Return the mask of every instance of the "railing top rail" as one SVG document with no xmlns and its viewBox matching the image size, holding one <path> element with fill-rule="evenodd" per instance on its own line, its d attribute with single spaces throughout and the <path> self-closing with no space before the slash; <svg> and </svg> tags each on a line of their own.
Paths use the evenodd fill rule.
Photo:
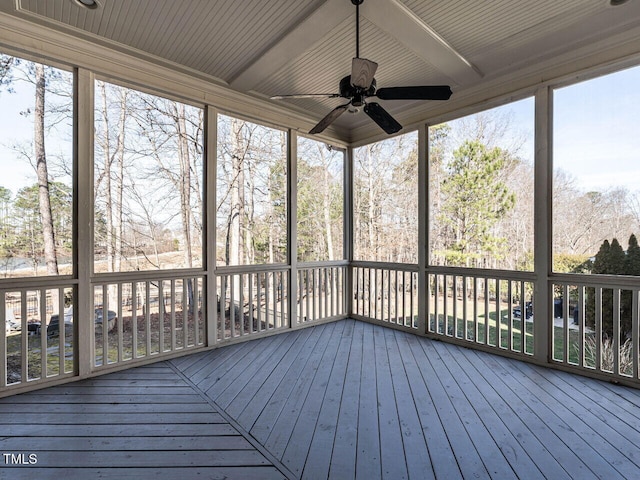
<svg viewBox="0 0 640 480">
<path fill-rule="evenodd" d="M 217 266 L 215 270 L 215 274 L 241 274 L 263 272 L 268 272 L 275 271 L 279 272 L 283 271 L 287 271 L 291 269 L 290 265 L 282 264 L 263 264 L 259 265 L 244 265 L 222 266 Z"/>
<path fill-rule="evenodd" d="M 78 280 L 65 276 L 63 277 L 39 277 L 19 278 L 9 279 L 12 281 L 4 281 L 0 282 L 0 291 L 4 292 L 15 291 L 40 290 L 43 289 L 72 287 L 78 283 Z"/>
<path fill-rule="evenodd" d="M 367 268 L 373 268 L 393 270 L 419 272 L 419 268 L 417 264 L 409 264 L 388 262 L 368 261 L 353 261 L 350 265 L 354 267 Z"/>
<path fill-rule="evenodd" d="M 427 268 L 427 274 L 442 274 L 463 276 L 483 278 L 497 278 L 507 280 L 512 280 L 535 281 L 537 277 L 535 273 L 527 271 L 517 271 L 493 269 L 479 269 L 462 267 L 440 266 L 431 266 Z"/>
<path fill-rule="evenodd" d="M 334 260 L 332 261 L 324 261 L 302 262 L 298 262 L 297 266 L 299 270 L 300 269 L 318 268 L 329 267 L 344 267 L 349 266 L 349 262 L 346 260 Z"/>
<path fill-rule="evenodd" d="M 114 283 L 136 281 L 153 280 L 157 280 L 161 279 L 166 280 L 199 277 L 204 276 L 205 272 L 201 269 L 187 269 L 177 270 L 173 269 L 171 270 L 151 270 L 128 272 L 114 272 L 95 274 L 91 279 L 92 284 Z"/>
<path fill-rule="evenodd" d="M 632 276 L 592 274 L 553 274 L 549 277 L 551 282 L 557 284 L 580 285 L 611 288 L 632 289 L 640 289 L 640 277 L 636 276 Z"/>
</svg>

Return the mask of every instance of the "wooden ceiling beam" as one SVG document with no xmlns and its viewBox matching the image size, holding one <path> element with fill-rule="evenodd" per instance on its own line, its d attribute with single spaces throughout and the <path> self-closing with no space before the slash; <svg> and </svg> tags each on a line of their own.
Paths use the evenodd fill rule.
<svg viewBox="0 0 640 480">
<path fill-rule="evenodd" d="M 324 37 L 327 33 L 354 13 L 355 9 L 351 2 L 346 0 L 328 0 L 287 33 L 274 45 L 263 53 L 228 83 L 234 88 L 241 91 L 250 91 L 271 75 L 291 61 L 301 55 Z"/>
<path fill-rule="evenodd" d="M 428 63 L 432 65 L 456 84 L 462 86 L 476 81 L 484 77 L 483 73 L 418 16 L 399 0 L 367 0 L 363 3 L 361 12 L 366 18 Z"/>
</svg>

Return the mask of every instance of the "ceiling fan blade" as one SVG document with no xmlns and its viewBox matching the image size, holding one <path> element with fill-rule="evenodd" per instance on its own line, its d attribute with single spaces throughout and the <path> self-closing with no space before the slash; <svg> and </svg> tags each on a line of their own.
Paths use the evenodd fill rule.
<svg viewBox="0 0 640 480">
<path fill-rule="evenodd" d="M 310 98 L 337 98 L 341 94 L 333 93 L 331 94 L 301 94 L 279 95 L 275 95 L 270 97 L 270 99 L 275 100 L 287 99 Z"/>
<path fill-rule="evenodd" d="M 371 86 L 378 64 L 375 62 L 365 59 L 355 57 L 352 61 L 351 84 L 354 86 L 367 89 Z"/>
<path fill-rule="evenodd" d="M 317 134 L 322 132 L 342 114 L 346 110 L 350 103 L 338 106 L 327 115 L 308 133 L 310 134 Z"/>
<path fill-rule="evenodd" d="M 386 110 L 377 103 L 367 103 L 364 108 L 365 113 L 385 131 L 386 133 L 391 134 L 398 132 L 402 127 Z"/>
<path fill-rule="evenodd" d="M 376 95 L 379 98 L 385 100 L 448 100 L 452 93 L 450 87 L 446 85 L 436 85 L 432 86 L 417 86 L 399 87 L 381 88 L 377 90 Z"/>
</svg>

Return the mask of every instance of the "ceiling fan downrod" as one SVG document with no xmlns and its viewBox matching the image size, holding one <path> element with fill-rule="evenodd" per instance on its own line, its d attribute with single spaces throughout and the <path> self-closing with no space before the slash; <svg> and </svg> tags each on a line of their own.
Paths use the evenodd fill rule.
<svg viewBox="0 0 640 480">
<path fill-rule="evenodd" d="M 356 5 L 356 58 L 360 58 L 359 51 L 359 35 L 360 31 L 359 24 L 359 7 L 363 2 L 365 0 L 351 0 L 352 4 Z"/>
</svg>

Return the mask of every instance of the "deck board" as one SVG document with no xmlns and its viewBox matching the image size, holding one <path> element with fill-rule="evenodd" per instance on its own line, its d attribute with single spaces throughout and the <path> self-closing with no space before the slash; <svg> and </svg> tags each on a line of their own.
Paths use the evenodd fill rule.
<svg viewBox="0 0 640 480">
<path fill-rule="evenodd" d="M 306 478 L 325 478 L 329 477 L 330 462 L 335 440 L 339 411 L 341 406 L 352 335 L 352 324 L 347 324 L 341 333 L 334 362 L 329 375 L 327 387 L 319 410 L 315 429 L 309 443 L 308 454 L 305 465 Z"/>
<path fill-rule="evenodd" d="M 505 401 L 509 401 L 513 391 L 514 402 L 519 398 L 525 403 L 520 406 L 514 403 L 517 412 L 524 417 L 528 417 L 527 425 L 531 430 L 533 434 L 538 435 L 545 444 L 572 477 L 579 474 L 581 478 L 588 478 L 594 475 L 599 478 L 620 478 L 620 475 L 592 444 L 570 425 L 574 414 L 570 411 L 572 402 L 569 398 L 567 403 L 549 402 L 540 386 L 530 381 L 518 372 L 515 364 L 520 362 L 503 362 L 503 359 L 496 356 L 476 355 L 477 360 L 483 363 L 483 371 L 494 372 L 499 376 L 502 382 L 500 392 Z M 533 415 L 527 415 L 531 411 Z"/>
<path fill-rule="evenodd" d="M 449 354 L 457 364 L 456 375 L 466 375 L 477 390 L 476 401 L 482 404 L 482 411 L 487 412 L 483 417 L 484 426 L 502 438 L 500 445 L 503 451 L 508 449 L 513 451 L 505 454 L 519 476 L 529 475 L 533 472 L 540 472 L 544 477 L 557 479 L 570 478 L 569 474 L 553 456 L 549 449 L 540 439 L 545 437 L 536 435 L 529 429 L 520 409 L 525 407 L 516 397 L 505 402 L 493 385 L 475 371 L 474 366 L 465 355 L 456 355 L 451 352 Z M 511 400 L 519 405 L 519 409 L 514 409 L 510 406 Z"/>
<path fill-rule="evenodd" d="M 519 443 L 515 433 L 509 430 L 508 425 L 517 431 L 519 424 L 516 416 L 503 411 L 501 415 L 492 408 L 492 404 L 501 404 L 499 397 L 493 396 L 491 391 L 482 394 L 480 389 L 473 380 L 474 375 L 470 375 L 461 367 L 456 358 L 450 351 L 451 350 L 436 344 L 434 346 L 445 364 L 451 376 L 456 379 L 461 391 L 469 402 L 469 408 L 473 409 L 483 427 L 478 430 L 488 432 L 491 440 L 487 437 L 479 441 L 491 442 L 491 449 L 502 454 L 508 465 L 502 465 L 503 472 L 491 472 L 491 476 L 510 476 L 514 474 L 520 478 L 529 475 L 544 475 L 528 455 L 528 449 L 536 448 L 530 440 L 525 446 Z M 563 470 L 547 469 L 552 475 L 546 477 L 557 479 L 568 478 Z M 487 469 L 496 468 L 496 463 L 489 457 L 485 457 L 482 451 L 479 451 Z M 538 448 L 537 453 L 543 457 L 545 465 L 550 459 L 545 456 L 546 450 Z M 467 413 L 460 416 L 470 418 Z M 520 433 L 528 433 L 520 429 Z M 529 441 L 530 435 L 525 436 Z M 513 474 L 508 470 L 512 468 Z M 485 382 L 479 382 L 486 386 Z"/>
<path fill-rule="evenodd" d="M 356 478 L 367 479 L 381 478 L 381 453 L 376 382 L 376 369 L 375 354 L 373 348 L 374 343 L 373 326 L 365 323 L 364 327 L 362 347 L 362 360 L 358 416 L 357 423 L 356 468 Z"/>
<path fill-rule="evenodd" d="M 455 459 L 463 477 L 470 478 L 489 478 L 489 474 L 484 466 L 483 462 L 465 428 L 464 420 L 460 418 L 440 378 L 445 373 L 438 371 L 437 359 L 429 357 L 429 353 L 423 347 L 423 342 L 416 339 L 410 342 L 410 347 L 416 360 L 423 381 L 432 400 L 434 410 L 437 414 L 438 420 L 433 415 L 423 420 L 423 428 L 429 429 L 432 423 L 440 423 L 444 429 L 448 443 L 451 447 Z M 432 456 L 433 462 L 439 462 L 441 458 Z"/>
<path fill-rule="evenodd" d="M 324 354 L 330 342 L 332 332 L 336 328 L 336 324 L 329 324 L 324 327 L 320 340 L 310 355 L 310 360 L 300 374 L 290 397 L 279 399 L 280 402 L 284 402 L 284 407 L 280 413 L 272 430 L 264 445 L 270 451 L 280 459 L 285 460 L 284 454 L 285 450 L 290 443 L 296 443 L 297 439 L 291 442 L 291 436 L 296 426 L 298 418 L 302 417 L 307 420 L 311 417 L 303 407 L 311 389 L 317 372 L 322 370 Z M 295 462 L 295 458 L 291 457 L 286 459 L 289 464 Z M 302 432 L 304 436 L 307 432 Z"/>
<path fill-rule="evenodd" d="M 385 330 L 386 349 L 392 367 L 390 371 L 393 389 L 395 393 L 395 399 L 398 417 L 401 428 L 401 432 L 408 477 L 430 479 L 435 477 L 430 461 L 429 455 L 424 454 L 428 451 L 427 445 L 405 370 L 404 363 L 399 361 L 402 357 L 393 331 Z"/>
<path fill-rule="evenodd" d="M 341 320 L 155 364 L 27 394 L 0 399 L 0 451 L 37 453 L 38 465 L 11 468 L 0 464 L 0 480 L 28 478 L 206 478 L 413 479 L 502 478 L 543 479 L 640 478 L 640 391 L 422 338 L 408 333 L 354 320 Z"/>
<path fill-rule="evenodd" d="M 233 479 L 246 480 L 279 480 L 283 478 L 282 473 L 272 466 L 254 467 L 203 467 L 199 466 L 193 467 L 188 466 L 174 467 L 110 467 L 84 468 L 74 468 L 69 474 L 64 476 L 68 479 L 87 479 L 98 478 L 102 480 L 156 480 L 160 478 L 175 479 L 190 479 L 203 478 L 215 480 L 229 480 Z M 50 475 L 51 469 L 40 467 L 23 467 L 21 468 L 12 468 L 9 476 L 5 476 L 0 469 L 0 480 L 13 480 L 56 479 L 57 477 Z"/>
<path fill-rule="evenodd" d="M 433 475 L 437 478 L 460 478 L 461 472 L 456 457 L 439 414 L 436 409 L 430 388 L 434 388 L 435 384 L 427 386 L 421 372 L 426 363 L 421 362 L 422 350 L 414 350 L 419 341 L 418 337 L 394 334 L 399 352 L 403 353 L 401 357 L 404 368 L 404 373 L 399 369 L 393 369 L 401 376 L 405 376 L 410 389 L 413 406 L 409 405 L 409 409 L 413 408 L 418 418 L 419 424 L 424 436 L 426 447 L 422 454 L 422 459 L 430 461 L 431 466 L 425 470 L 427 476 Z"/>
<path fill-rule="evenodd" d="M 577 436 L 584 440 L 616 470 L 618 475 L 623 475 L 624 478 L 638 478 L 640 474 L 640 467 L 631 460 L 637 453 L 637 448 L 631 444 L 607 424 L 610 415 L 607 419 L 590 414 L 589 409 L 596 403 L 591 400 L 585 405 L 580 404 L 572 397 L 557 391 L 557 389 L 550 380 L 553 374 L 543 374 L 539 368 L 534 368 L 519 361 L 514 367 L 525 375 L 528 381 L 542 388 L 539 398 L 553 409 L 562 413 L 562 417 Z"/>
<path fill-rule="evenodd" d="M 351 338 L 346 340 L 350 343 L 349 355 L 344 382 L 342 389 L 342 395 L 340 404 L 332 453 L 330 457 L 329 478 L 339 480 L 343 478 L 355 478 L 356 460 L 358 406 L 360 402 L 360 386 L 362 362 L 362 346 L 364 323 L 348 324 L 351 328 Z"/>
<path fill-rule="evenodd" d="M 376 391 L 377 395 L 379 436 L 381 445 L 380 452 L 381 468 L 383 477 L 389 478 L 404 479 L 408 478 L 407 464 L 403 460 L 405 456 L 403 441 L 399 420 L 399 411 L 396 399 L 396 392 L 393 387 L 389 357 L 383 329 L 373 328 L 374 342 L 374 353 L 376 368 Z"/>
<path fill-rule="evenodd" d="M 327 392 L 331 371 L 335 363 L 342 333 L 344 329 L 344 322 L 335 325 L 331 333 L 331 337 L 321 359 L 320 364 L 314 375 L 307 395 L 290 437 L 296 441 L 289 441 L 282 456 L 283 463 L 297 476 L 301 476 L 305 465 L 312 441 L 316 433 L 322 404 Z"/>
</svg>

